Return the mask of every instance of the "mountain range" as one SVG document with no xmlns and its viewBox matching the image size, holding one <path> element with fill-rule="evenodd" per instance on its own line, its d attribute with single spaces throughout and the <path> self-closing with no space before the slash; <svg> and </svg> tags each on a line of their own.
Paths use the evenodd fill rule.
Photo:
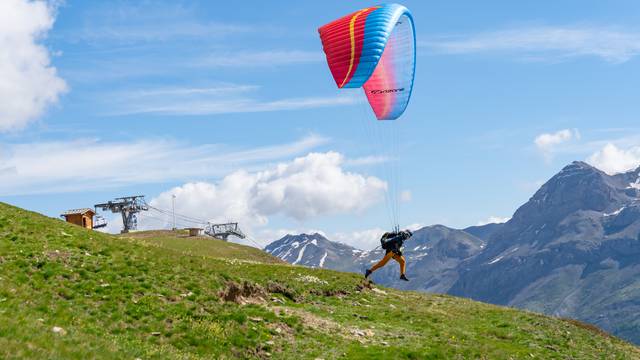
<svg viewBox="0 0 640 360">
<path fill-rule="evenodd" d="M 449 294 L 500 305 L 505 305 L 588 322 L 640 345 L 640 200 L 640 169 L 621 174 L 609 175 L 583 162 L 574 162 L 564 168 L 547 182 L 504 224 L 491 224 L 460 229 L 453 229 L 440 225 L 428 226 L 414 232 L 414 237 L 405 244 L 404 252 L 407 259 L 407 272 L 411 282 L 398 281 L 399 271 L 397 264 L 391 263 L 372 275 L 375 282 L 397 288 Z M 266 251 L 292 264 L 346 271 L 361 272 L 382 257 L 383 250 L 364 251 L 339 243 L 330 241 L 320 234 L 286 235 L 266 247 Z"/>
</svg>

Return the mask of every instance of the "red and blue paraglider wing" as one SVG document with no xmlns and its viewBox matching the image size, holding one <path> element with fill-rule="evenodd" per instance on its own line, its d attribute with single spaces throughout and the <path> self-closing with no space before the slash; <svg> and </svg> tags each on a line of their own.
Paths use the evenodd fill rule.
<svg viewBox="0 0 640 360">
<path fill-rule="evenodd" d="M 415 31 L 412 16 L 406 7 L 396 4 L 388 4 L 363 9 L 318 28 L 330 70 L 336 83 L 339 88 L 356 88 L 363 87 L 369 102 L 378 120 L 395 120 L 403 113 L 407 106 L 412 92 L 415 70 Z"/>
</svg>

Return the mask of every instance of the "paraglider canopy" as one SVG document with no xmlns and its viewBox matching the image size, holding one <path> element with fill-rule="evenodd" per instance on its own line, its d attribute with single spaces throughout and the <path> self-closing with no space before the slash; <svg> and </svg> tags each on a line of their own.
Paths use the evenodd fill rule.
<svg viewBox="0 0 640 360">
<path fill-rule="evenodd" d="M 412 92 L 415 70 L 415 31 L 412 16 L 408 9 L 399 4 L 389 4 L 362 9 L 318 28 L 329 67 L 337 86 L 341 88 L 363 88 L 370 104 L 378 120 L 394 120 L 401 116 L 408 104 Z"/>
</svg>

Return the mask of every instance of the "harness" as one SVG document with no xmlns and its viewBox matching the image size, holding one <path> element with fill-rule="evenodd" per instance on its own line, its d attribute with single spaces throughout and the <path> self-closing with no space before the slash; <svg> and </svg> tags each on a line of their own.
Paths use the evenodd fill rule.
<svg viewBox="0 0 640 360">
<path fill-rule="evenodd" d="M 381 247 L 388 252 L 393 252 L 399 255 L 402 255 L 401 248 L 403 245 L 405 239 L 406 241 L 406 236 L 402 233 L 386 233 L 382 236 L 381 240 Z"/>
</svg>

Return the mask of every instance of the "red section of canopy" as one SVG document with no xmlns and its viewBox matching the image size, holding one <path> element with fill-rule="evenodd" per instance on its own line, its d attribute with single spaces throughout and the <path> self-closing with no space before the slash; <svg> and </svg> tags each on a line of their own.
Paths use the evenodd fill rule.
<svg viewBox="0 0 640 360">
<path fill-rule="evenodd" d="M 364 33 L 367 16 L 380 7 L 371 7 L 353 13 L 323 26 L 318 29 L 326 56 L 329 67 L 337 86 L 340 88 L 348 84 L 355 73 L 359 64 L 363 46 L 364 38 Z M 351 25 L 353 21 L 353 31 L 351 31 Z"/>
</svg>

